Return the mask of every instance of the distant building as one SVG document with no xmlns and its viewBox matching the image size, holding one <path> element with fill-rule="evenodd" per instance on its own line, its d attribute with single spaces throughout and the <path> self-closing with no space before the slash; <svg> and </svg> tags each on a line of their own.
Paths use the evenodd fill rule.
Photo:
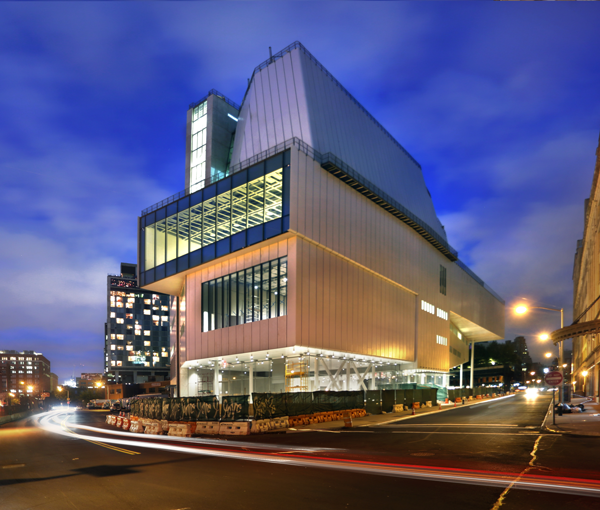
<svg viewBox="0 0 600 510">
<path fill-rule="evenodd" d="M 115 400 L 131 397 L 144 394 L 169 394 L 169 381 L 158 381 L 156 382 L 149 382 L 133 384 L 115 383 L 106 386 L 105 391 L 106 399 Z"/>
<path fill-rule="evenodd" d="M 105 324 L 105 373 L 109 382 L 136 383 L 151 381 L 161 381 L 169 378 L 170 367 L 169 348 L 169 305 L 170 299 L 168 295 L 138 288 L 135 264 L 122 263 L 120 275 L 109 275 L 107 279 L 107 320 Z"/>
<path fill-rule="evenodd" d="M 81 388 L 91 388 L 103 386 L 105 385 L 104 374 L 100 373 L 82 373 L 80 377 L 76 378 L 77 386 Z"/>
<path fill-rule="evenodd" d="M 51 391 L 51 378 L 50 361 L 43 354 L 30 350 L 19 351 L 15 350 L 0 350 L 0 400 L 5 400 L 8 393 L 11 393 L 18 397 L 20 395 L 29 395 L 36 396 L 41 393 Z"/>
<path fill-rule="evenodd" d="M 514 379 L 514 372 L 510 366 L 502 365 L 492 365 L 494 366 L 475 367 L 474 372 L 474 386 L 492 386 L 501 388 L 510 385 Z M 460 374 L 458 370 L 453 369 L 450 374 L 450 386 L 459 387 L 460 385 Z"/>
<path fill-rule="evenodd" d="M 600 312 L 600 302 L 597 298 L 600 294 L 600 272 L 599 268 L 600 250 L 600 150 L 600 139 L 596 152 L 597 156 L 590 195 L 585 201 L 585 205 L 583 239 L 577 241 L 573 275 L 574 291 L 574 300 L 573 316 L 580 324 L 598 319 Z M 599 333 L 593 333 L 573 338 L 573 364 L 572 383 L 574 392 L 595 396 L 600 395 L 600 354 Z"/>
<path fill-rule="evenodd" d="M 51 382 L 50 387 L 50 391 L 54 391 L 57 389 L 58 385 L 58 375 L 53 373 L 51 373 L 50 376 L 50 380 Z"/>
</svg>

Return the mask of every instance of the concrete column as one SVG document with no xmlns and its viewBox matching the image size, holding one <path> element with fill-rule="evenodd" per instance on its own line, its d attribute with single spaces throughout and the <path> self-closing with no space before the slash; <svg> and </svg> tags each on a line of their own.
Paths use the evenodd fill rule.
<svg viewBox="0 0 600 510">
<path fill-rule="evenodd" d="M 219 374 L 219 366 L 216 362 L 213 372 L 214 377 L 213 382 L 213 391 L 214 395 L 218 396 L 220 395 Z"/>
<path fill-rule="evenodd" d="M 349 361 L 346 365 L 345 372 L 346 370 L 346 391 L 349 391 L 350 389 L 350 368 L 349 363 L 350 363 Z"/>
<path fill-rule="evenodd" d="M 375 366 L 373 363 L 371 366 L 371 378 L 370 382 L 369 387 L 370 390 L 374 390 L 376 389 L 375 384 Z"/>
<path fill-rule="evenodd" d="M 463 364 L 460 365 L 459 380 L 459 385 L 461 389 L 463 386 Z"/>
<path fill-rule="evenodd" d="M 471 342 L 471 353 L 470 382 L 470 388 L 474 388 L 474 356 L 475 342 Z"/>
<path fill-rule="evenodd" d="M 253 392 L 253 382 L 254 364 L 252 361 L 250 364 L 248 375 L 249 373 L 249 390 L 251 396 Z"/>
</svg>

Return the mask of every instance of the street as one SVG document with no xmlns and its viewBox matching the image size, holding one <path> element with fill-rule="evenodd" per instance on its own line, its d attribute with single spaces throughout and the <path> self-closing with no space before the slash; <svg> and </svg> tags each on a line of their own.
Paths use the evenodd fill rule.
<svg viewBox="0 0 600 510">
<path fill-rule="evenodd" d="M 422 508 L 531 509 L 570 505 L 585 509 L 599 507 L 600 477 L 597 468 L 597 438 L 577 438 L 543 433 L 539 430 L 551 400 L 547 394 L 530 401 L 522 394 L 508 398 L 397 421 L 377 426 L 331 431 L 306 431 L 238 437 L 229 439 L 156 437 L 128 434 L 105 424 L 105 411 L 85 411 L 48 413 L 0 427 L 0 508 L 13 510 L 28 509 L 178 509 L 373 508 L 379 505 L 395 508 L 417 505 Z"/>
</svg>

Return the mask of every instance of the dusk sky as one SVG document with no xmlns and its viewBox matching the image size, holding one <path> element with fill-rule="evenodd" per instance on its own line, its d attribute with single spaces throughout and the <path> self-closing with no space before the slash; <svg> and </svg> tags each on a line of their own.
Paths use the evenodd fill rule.
<svg viewBox="0 0 600 510">
<path fill-rule="evenodd" d="M 521 296 L 540 306 L 565 307 L 565 323 L 572 321 L 572 270 L 576 241 L 582 236 L 584 200 L 589 196 L 600 129 L 600 2 L 543 2 L 332 2 L 328 3 L 232 2 L 41 2 L 1 2 L 0 17 L 0 349 L 34 349 L 49 358 L 61 382 L 74 372 L 102 372 L 107 273 L 118 273 L 120 262 L 136 262 L 136 225 L 141 210 L 184 188 L 185 126 L 187 106 L 214 88 L 240 104 L 255 65 L 298 39 L 420 163 L 439 216 L 459 257 L 507 301 L 506 339 L 525 334 L 535 362 L 550 347 L 537 341 L 536 334 L 559 328 L 559 314 L 540 312 L 516 319 L 507 310 Z"/>
</svg>

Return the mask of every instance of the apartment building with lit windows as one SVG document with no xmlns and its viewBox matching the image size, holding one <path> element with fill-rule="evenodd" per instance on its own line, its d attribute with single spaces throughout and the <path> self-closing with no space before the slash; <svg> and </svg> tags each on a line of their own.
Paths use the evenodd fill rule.
<svg viewBox="0 0 600 510">
<path fill-rule="evenodd" d="M 105 373 L 110 383 L 138 383 L 150 381 L 162 381 L 169 378 L 170 366 L 169 296 L 139 288 L 136 276 L 136 265 L 122 263 L 120 275 L 107 275 L 107 320 L 105 324 Z"/>
<path fill-rule="evenodd" d="M 449 370 L 467 360 L 472 343 L 504 338 L 504 301 L 460 261 L 438 219 L 420 165 L 364 107 L 297 41 L 255 68 L 240 105 L 214 90 L 187 110 L 185 189 L 144 210 L 139 218 L 138 269 L 141 289 L 172 295 L 171 384 L 177 386 L 180 395 L 239 394 L 266 391 L 300 391 L 393 388 L 407 382 L 447 386 Z"/>
<path fill-rule="evenodd" d="M 19 351 L 15 350 L 0 350 L 0 400 L 6 400 L 7 395 L 11 394 L 15 396 L 22 395 L 28 395 L 37 396 L 41 393 L 51 391 L 51 378 L 50 361 L 43 354 L 30 350 Z"/>
</svg>

